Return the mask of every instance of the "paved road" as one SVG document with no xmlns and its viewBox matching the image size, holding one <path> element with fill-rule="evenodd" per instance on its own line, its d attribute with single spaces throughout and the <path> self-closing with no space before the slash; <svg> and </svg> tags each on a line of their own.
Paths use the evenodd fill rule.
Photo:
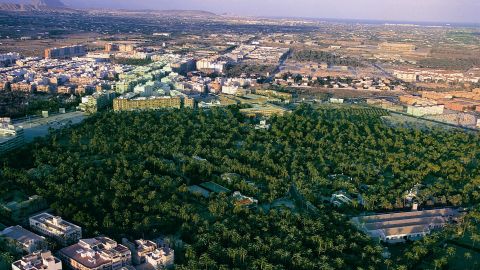
<svg viewBox="0 0 480 270">
<path fill-rule="evenodd" d="M 377 63 L 373 64 L 373 67 L 377 68 L 379 70 L 386 76 L 393 79 L 396 79 L 396 77 L 388 71 L 383 68 L 380 64 L 375 64 Z"/>
<path fill-rule="evenodd" d="M 294 50 L 289 50 L 286 55 L 282 58 L 280 60 L 276 68 L 267 79 L 266 82 L 272 82 L 274 79 L 276 74 L 278 74 L 281 70 L 281 69 L 289 57 L 292 55 L 293 51 Z"/>
<path fill-rule="evenodd" d="M 27 143 L 32 141 L 36 138 L 45 136 L 49 134 L 49 128 L 58 129 L 66 127 L 71 124 L 77 124 L 83 121 L 86 117 L 85 113 L 79 112 L 70 112 L 72 113 L 60 114 L 54 115 L 47 118 L 38 118 L 17 123 L 15 124 L 18 126 L 23 126 L 24 130 L 25 139 Z"/>
</svg>

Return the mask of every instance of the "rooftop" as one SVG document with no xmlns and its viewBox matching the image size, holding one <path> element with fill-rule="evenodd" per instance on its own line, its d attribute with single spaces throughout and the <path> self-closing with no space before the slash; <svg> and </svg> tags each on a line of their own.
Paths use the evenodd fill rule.
<svg viewBox="0 0 480 270">
<path fill-rule="evenodd" d="M 18 225 L 16 226 L 9 227 L 0 232 L 1 237 L 2 236 L 12 239 L 21 243 L 27 244 L 31 241 L 43 241 L 46 239 L 45 238 L 38 235 L 29 231 Z"/>
<path fill-rule="evenodd" d="M 128 252 L 129 254 L 129 249 L 122 245 L 119 245 L 114 241 L 106 237 L 96 237 L 98 238 L 82 239 L 78 243 L 60 250 L 61 254 L 76 261 L 82 265 L 88 268 L 97 268 L 107 264 L 111 263 L 113 258 L 117 257 L 124 253 Z"/>
<path fill-rule="evenodd" d="M 439 209 L 419 211 L 405 212 L 373 215 L 353 218 L 352 221 L 356 223 L 360 227 L 367 231 L 374 232 L 378 232 L 386 236 L 399 235 L 405 235 L 430 231 L 430 228 L 435 227 L 442 226 L 451 220 L 459 216 L 459 212 L 457 210 L 450 208 L 445 208 L 443 209 Z"/>
<path fill-rule="evenodd" d="M 61 264 L 60 260 L 53 256 L 52 255 L 50 251 L 45 251 L 47 252 L 37 252 L 24 256 L 22 259 L 15 262 L 12 264 L 15 266 L 19 269 L 24 270 L 43 270 L 48 269 L 48 264 L 53 263 L 58 265 Z"/>
<path fill-rule="evenodd" d="M 51 215 L 52 214 L 46 213 L 43 213 L 30 217 L 30 220 L 33 221 L 41 223 L 51 231 L 58 234 L 66 233 L 66 232 L 74 230 L 78 230 L 82 229 L 78 226 L 64 220 L 60 217 Z"/>
</svg>

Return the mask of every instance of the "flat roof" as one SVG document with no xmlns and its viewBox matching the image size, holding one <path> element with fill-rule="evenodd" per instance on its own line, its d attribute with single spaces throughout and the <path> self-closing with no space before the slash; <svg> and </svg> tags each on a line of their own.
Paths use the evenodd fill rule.
<svg viewBox="0 0 480 270">
<path fill-rule="evenodd" d="M 445 219 L 441 217 L 435 216 L 437 217 L 416 218 L 410 219 L 404 219 L 382 222 L 366 223 L 365 226 L 368 230 L 381 229 L 395 228 L 403 226 L 411 226 L 429 224 L 440 224 L 445 223 Z"/>
<path fill-rule="evenodd" d="M 83 248 L 80 244 L 76 244 L 62 249 L 61 248 L 60 253 L 67 257 L 72 259 L 79 263 L 88 268 L 96 268 L 100 266 L 111 262 L 111 260 L 106 260 L 100 256 L 98 252 Z"/>
<path fill-rule="evenodd" d="M 385 236 L 398 235 L 407 235 L 411 234 L 420 233 L 429 232 L 429 228 L 428 230 L 425 226 L 416 225 L 418 226 L 409 226 L 401 227 L 386 229 L 383 230 Z"/>
<path fill-rule="evenodd" d="M 208 198 L 210 193 L 209 191 L 201 187 L 196 185 L 191 185 L 193 186 L 189 186 L 188 189 L 191 193 L 198 194 L 206 198 Z"/>
<path fill-rule="evenodd" d="M 381 214 L 366 216 L 359 217 L 360 220 L 365 223 L 380 222 L 403 219 L 420 218 L 439 216 L 450 215 L 458 215 L 458 211 L 454 209 L 450 208 L 445 208 L 441 209 L 438 209 L 418 211 L 404 212 L 393 213 L 385 214 Z"/>
<path fill-rule="evenodd" d="M 80 229 L 80 227 L 74 224 L 64 220 L 60 217 L 57 217 L 45 212 L 37 215 L 32 216 L 30 219 L 41 223 L 45 225 L 50 228 L 52 228 L 59 231 L 66 232 L 70 231 L 73 229 Z M 60 220 L 58 221 L 60 221 L 58 225 L 54 224 L 53 220 L 56 218 Z"/>
<path fill-rule="evenodd" d="M 356 222 L 358 226 L 371 233 L 378 232 L 382 232 L 385 236 L 398 235 L 405 235 L 418 233 L 429 232 L 431 227 L 442 226 L 448 222 L 450 217 L 455 217 L 460 214 L 457 210 L 450 208 L 442 208 L 444 209 L 439 209 L 419 211 L 404 212 L 366 216 L 353 218 L 352 221 Z"/>
<path fill-rule="evenodd" d="M 207 182 L 200 184 L 200 186 L 206 189 L 216 193 L 229 193 L 230 191 L 230 190 L 214 182 L 210 181 L 211 182 Z"/>
<path fill-rule="evenodd" d="M 43 241 L 46 239 L 34 233 L 29 231 L 18 225 L 16 226 L 9 227 L 3 230 L 0 234 L 1 235 L 7 238 L 13 239 L 16 241 L 27 244 L 30 240 L 39 241 Z"/>
</svg>

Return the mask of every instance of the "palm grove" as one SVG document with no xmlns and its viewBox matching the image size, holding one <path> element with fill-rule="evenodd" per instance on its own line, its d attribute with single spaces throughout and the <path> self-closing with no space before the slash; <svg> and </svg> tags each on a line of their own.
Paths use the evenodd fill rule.
<svg viewBox="0 0 480 270">
<path fill-rule="evenodd" d="M 241 115 L 236 107 L 206 110 L 174 110 L 141 112 L 99 113 L 77 126 L 53 133 L 49 138 L 36 142 L 4 159 L 1 172 L 2 192 L 7 193 L 18 189 L 45 197 L 57 213 L 83 226 L 88 237 L 103 234 L 119 239 L 124 236 L 145 238 L 168 234 L 175 240 L 176 269 L 383 269 L 440 269 L 448 266 L 456 252 L 442 245 L 458 232 L 477 235 L 475 210 L 466 219 L 466 224 L 434 234 L 421 241 L 407 244 L 404 254 L 387 259 L 382 256 L 383 247 L 358 231 L 348 223 L 348 216 L 363 211 L 384 211 L 401 208 L 401 199 L 405 191 L 417 184 L 422 184 L 421 199 L 437 198 L 437 203 L 456 206 L 472 206 L 474 210 L 480 201 L 480 140 L 479 135 L 456 131 L 422 130 L 388 125 L 381 119 L 385 112 L 378 109 L 345 108 L 339 109 L 301 106 L 291 114 L 270 119 L 271 130 L 254 130 L 251 120 Z M 187 186 L 213 180 L 229 188 L 257 198 L 260 202 L 258 209 L 248 209 L 234 206 L 224 193 L 207 198 L 189 194 Z M 339 189 L 358 193 L 361 186 L 365 201 L 365 209 L 333 209 L 322 200 Z M 293 186 L 316 209 L 314 213 L 301 207 L 274 207 L 271 203 L 287 195 Z M 238 175 L 231 181 L 220 176 L 226 173 Z M 332 178 L 332 174 L 349 177 Z"/>
</svg>

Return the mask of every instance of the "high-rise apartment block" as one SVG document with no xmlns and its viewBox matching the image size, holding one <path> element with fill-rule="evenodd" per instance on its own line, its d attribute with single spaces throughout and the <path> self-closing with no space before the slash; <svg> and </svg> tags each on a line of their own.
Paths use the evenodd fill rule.
<svg viewBox="0 0 480 270">
<path fill-rule="evenodd" d="M 86 47 L 83 45 L 75 45 L 73 46 L 67 46 L 59 48 L 50 48 L 45 50 L 45 58 L 48 59 L 62 59 L 75 57 L 82 56 L 86 55 Z"/>
<path fill-rule="evenodd" d="M 118 51 L 119 49 L 119 45 L 114 43 L 109 43 L 105 44 L 105 51 L 108 52 Z"/>
<path fill-rule="evenodd" d="M 114 99 L 113 104 L 114 111 L 144 110 L 148 110 L 166 108 L 181 108 L 182 102 L 180 96 L 172 97 L 167 96 L 155 97 L 141 97 L 129 99 L 127 95 L 119 98 Z"/>
</svg>

